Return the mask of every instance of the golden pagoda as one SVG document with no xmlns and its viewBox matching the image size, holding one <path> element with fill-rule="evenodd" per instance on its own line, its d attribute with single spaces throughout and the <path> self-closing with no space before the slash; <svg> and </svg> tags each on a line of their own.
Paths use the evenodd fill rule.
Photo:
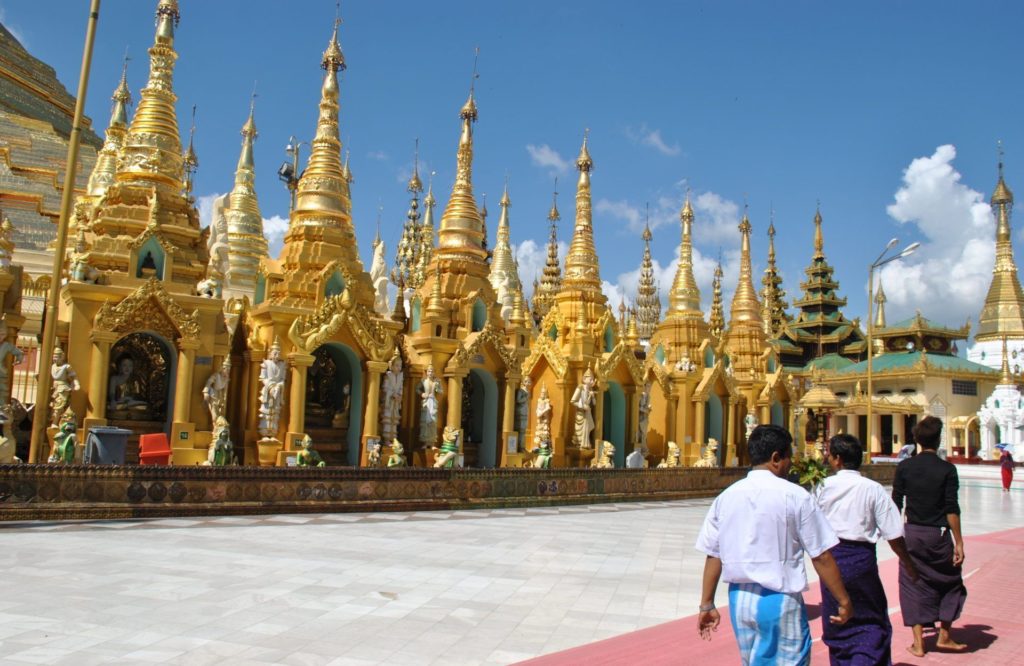
<svg viewBox="0 0 1024 666">
<path fill-rule="evenodd" d="M 701 294 L 693 273 L 693 247 L 692 240 L 694 213 L 688 193 L 680 213 L 681 235 L 678 265 L 668 297 L 668 307 L 665 317 L 657 326 L 650 340 L 644 370 L 646 381 L 652 384 L 650 417 L 646 443 L 652 464 L 668 457 L 668 442 L 676 444 L 682 453 L 682 463 L 689 465 L 701 457 L 701 449 L 711 438 L 723 443 L 728 432 L 725 407 L 738 397 L 734 380 L 726 371 L 725 363 L 701 309 Z M 720 269 L 716 271 L 716 295 L 719 314 L 721 310 Z"/>
<path fill-rule="evenodd" d="M 427 197 L 427 214 L 421 231 L 422 253 L 430 262 L 422 284 L 412 300 L 410 321 L 402 341 L 402 355 L 405 362 L 406 395 L 415 396 L 402 411 L 398 432 L 415 465 L 433 465 L 444 430 L 458 431 L 460 466 L 493 467 L 518 464 L 521 457 L 515 420 L 515 400 L 520 377 L 520 364 L 529 344 L 520 291 L 512 291 L 508 322 L 502 316 L 502 306 L 491 278 L 482 211 L 477 206 L 472 187 L 473 125 L 479 117 L 473 88 L 460 111 L 461 129 L 457 152 L 455 181 L 440 223 L 437 248 L 433 247 L 432 194 Z M 515 273 L 508 241 L 508 196 L 503 197 L 503 231 L 499 231 L 498 271 Z M 424 393 L 434 394 L 437 407 L 431 410 L 420 401 Z"/>
<path fill-rule="evenodd" d="M 576 164 L 579 174 L 576 196 L 576 211 L 573 237 L 566 259 L 561 285 L 550 308 L 540 321 L 539 332 L 523 365 L 523 377 L 529 377 L 535 390 L 530 398 L 530 424 L 526 436 L 530 447 L 536 447 L 537 423 L 535 413 L 539 387 L 544 386 L 552 407 L 550 431 L 554 466 L 585 466 L 600 458 L 605 441 L 614 445 L 614 464 L 622 467 L 626 455 L 636 447 L 640 392 L 643 388 L 642 367 L 637 356 L 640 349 L 634 321 L 632 332 L 619 329 L 601 286 L 599 263 L 593 239 L 591 176 L 593 165 L 585 136 Z M 584 386 L 589 386 L 591 400 L 580 398 Z M 573 396 L 577 397 L 576 402 L 591 405 L 585 409 L 574 403 Z"/>
<path fill-rule="evenodd" d="M 139 106 L 125 134 L 127 91 L 119 85 L 104 159 L 99 162 L 90 179 L 95 188 L 79 200 L 74 210 L 78 243 L 67 251 L 69 281 L 61 289 L 58 338 L 84 389 L 71 395 L 71 407 L 85 428 L 106 424 L 132 429 L 127 456 L 128 463 L 137 460 L 137 435 L 168 431 L 173 442 L 187 451 L 208 444 L 212 424 L 202 405 L 202 386 L 230 351 L 223 313 L 223 300 L 198 296 L 195 288 L 205 273 L 208 256 L 195 206 L 184 187 L 185 159 L 179 137 L 172 80 L 175 60 L 174 33 L 180 16 L 177 0 L 161 0 L 157 3 L 155 38 L 149 50 L 150 67 L 147 85 L 141 90 Z M 117 160 L 111 181 L 111 157 L 116 150 Z"/>
<path fill-rule="evenodd" d="M 123 66 L 121 79 L 112 96 L 113 105 L 110 120 L 106 130 L 104 144 L 97 156 L 96 163 L 90 176 L 87 191 L 88 197 L 102 197 L 115 179 L 118 158 L 128 130 L 128 116 L 127 109 L 131 103 L 131 96 L 127 82 L 127 57 Z"/>
<path fill-rule="evenodd" d="M 356 465 L 365 458 L 365 441 L 379 439 L 380 380 L 395 349 L 395 336 L 402 325 L 384 318 L 374 309 L 374 288 L 359 256 L 351 215 L 350 192 L 351 170 L 342 163 L 338 121 L 339 103 L 338 72 L 346 66 L 338 38 L 338 19 L 320 65 L 325 70 L 320 99 L 317 126 L 307 166 L 299 180 L 279 261 L 264 259 L 258 277 L 256 303 L 234 335 L 245 336 L 247 375 L 245 439 L 248 455 L 254 455 L 258 443 L 260 464 L 284 464 L 308 434 L 327 463 Z M 271 362 L 278 353 L 288 364 L 289 399 L 276 418 L 263 418 L 259 377 L 262 363 Z"/>
</svg>

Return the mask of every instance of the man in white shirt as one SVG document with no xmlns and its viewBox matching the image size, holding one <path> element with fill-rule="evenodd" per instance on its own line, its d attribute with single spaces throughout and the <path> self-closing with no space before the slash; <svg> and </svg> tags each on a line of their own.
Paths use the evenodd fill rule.
<svg viewBox="0 0 1024 666">
<path fill-rule="evenodd" d="M 835 474 L 824 481 L 815 492 L 815 499 L 840 541 L 831 551 L 851 600 L 857 610 L 856 616 L 848 623 L 837 626 L 823 620 L 823 642 L 829 646 L 831 666 L 891 666 L 891 645 L 892 631 L 886 595 L 878 573 L 875 543 L 880 539 L 886 539 L 913 578 L 917 575 L 906 549 L 903 534 L 903 522 L 898 509 L 889 494 L 879 483 L 861 476 L 859 469 L 863 455 L 863 447 L 857 438 L 846 433 L 830 438 L 828 462 Z M 822 617 L 835 612 L 836 600 L 827 587 L 822 585 Z"/>
<path fill-rule="evenodd" d="M 829 549 L 839 541 L 808 493 L 787 480 L 792 454 L 792 438 L 786 429 L 773 425 L 756 426 L 747 441 L 752 468 L 746 478 L 730 486 L 716 498 L 704 521 L 695 547 L 706 554 L 698 628 L 702 637 L 708 641 L 721 620 L 713 599 L 720 578 L 729 584 L 730 616 L 744 666 L 809 665 L 811 640 L 802 594 L 807 587 L 803 553 L 808 553 L 820 578 L 840 603 L 829 621 L 842 625 L 852 617 L 853 609 Z"/>
</svg>

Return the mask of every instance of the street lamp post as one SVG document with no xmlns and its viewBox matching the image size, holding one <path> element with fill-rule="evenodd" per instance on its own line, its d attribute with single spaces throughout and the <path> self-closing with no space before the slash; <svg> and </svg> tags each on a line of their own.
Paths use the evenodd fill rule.
<svg viewBox="0 0 1024 666">
<path fill-rule="evenodd" d="M 280 180 L 286 184 L 290 194 L 290 210 L 294 209 L 296 201 L 296 192 L 299 179 L 301 174 L 299 172 L 299 161 L 300 147 L 306 142 L 300 142 L 292 135 L 284 151 L 291 157 L 291 161 L 284 161 L 278 171 L 278 176 Z"/>
<path fill-rule="evenodd" d="M 870 463 L 873 443 L 873 366 L 874 302 L 873 275 L 875 270 L 891 262 L 912 255 L 918 248 L 921 243 L 915 242 L 909 245 L 896 255 L 886 257 L 886 255 L 898 245 L 898 238 L 892 238 L 883 251 L 869 267 L 868 313 L 867 336 L 867 433 L 865 445 L 866 459 Z"/>
</svg>

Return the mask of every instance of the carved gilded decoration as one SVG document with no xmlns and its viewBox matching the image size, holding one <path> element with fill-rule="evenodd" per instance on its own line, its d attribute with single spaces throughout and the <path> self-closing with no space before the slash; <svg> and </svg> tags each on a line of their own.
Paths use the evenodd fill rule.
<svg viewBox="0 0 1024 666">
<path fill-rule="evenodd" d="M 327 298 L 312 317 L 300 316 L 294 320 L 288 332 L 289 340 L 300 350 L 310 353 L 332 337 L 346 324 L 363 353 L 372 360 L 387 361 L 393 348 L 393 343 L 387 331 L 374 314 L 361 304 L 354 303 L 349 290 L 345 289 L 341 294 Z"/>
<path fill-rule="evenodd" d="M 160 281 L 155 278 L 150 278 L 140 287 L 116 305 L 111 305 L 109 301 L 101 306 L 94 320 L 94 327 L 98 330 L 122 333 L 144 330 L 152 330 L 171 340 L 179 337 L 191 340 L 198 340 L 200 336 L 199 317 L 198 310 L 189 315 L 166 291 Z"/>
<path fill-rule="evenodd" d="M 468 337 L 474 337 L 468 348 L 461 342 L 458 349 L 446 365 L 446 370 L 450 371 L 467 367 L 471 359 L 480 353 L 485 345 L 490 345 L 498 355 L 507 371 L 519 372 L 519 364 L 515 354 L 504 344 L 504 336 L 499 333 L 488 323 L 483 330 Z"/>
</svg>

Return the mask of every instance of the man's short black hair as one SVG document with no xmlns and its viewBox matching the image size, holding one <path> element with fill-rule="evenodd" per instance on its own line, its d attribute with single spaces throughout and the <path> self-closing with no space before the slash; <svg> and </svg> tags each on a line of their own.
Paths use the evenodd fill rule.
<svg viewBox="0 0 1024 666">
<path fill-rule="evenodd" d="M 782 459 L 792 457 L 792 436 L 786 429 L 776 425 L 758 425 L 750 434 L 747 443 L 751 466 L 756 466 L 769 462 L 772 458 L 772 454 L 777 452 Z"/>
<path fill-rule="evenodd" d="M 936 450 L 939 448 L 943 423 L 939 418 L 933 416 L 929 416 L 924 418 L 915 425 L 912 431 L 913 436 L 915 440 L 923 449 Z"/>
<path fill-rule="evenodd" d="M 844 469 L 853 470 L 859 469 L 862 463 L 863 447 L 858 438 L 850 434 L 843 433 L 833 436 L 829 441 L 829 453 L 837 457 L 842 461 Z"/>
</svg>

